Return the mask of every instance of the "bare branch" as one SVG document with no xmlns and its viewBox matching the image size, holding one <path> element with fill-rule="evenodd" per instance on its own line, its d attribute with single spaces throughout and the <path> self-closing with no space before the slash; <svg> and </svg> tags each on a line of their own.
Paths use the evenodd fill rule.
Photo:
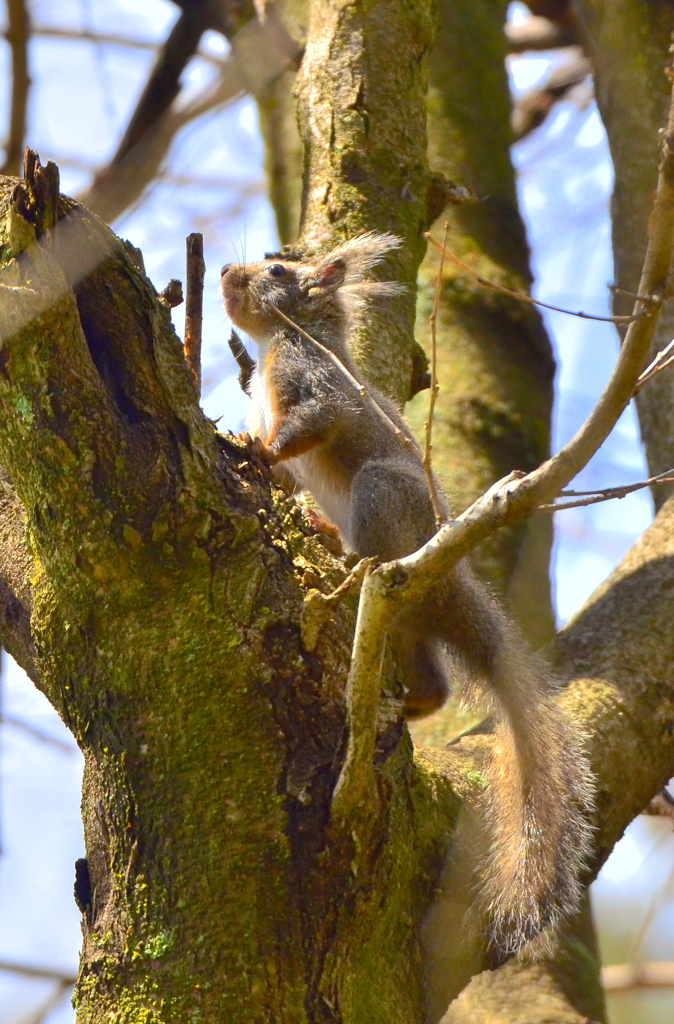
<svg viewBox="0 0 674 1024">
<path fill-rule="evenodd" d="M 637 293 L 622 288 L 614 284 L 608 285 L 609 291 L 614 295 L 622 295 L 636 300 L 638 299 L 645 303 L 649 303 L 655 300 L 650 296 L 644 296 Z"/>
<path fill-rule="evenodd" d="M 44 744 L 53 746 L 60 750 L 69 754 L 73 754 L 77 749 L 74 743 L 68 743 L 59 739 L 23 720 L 12 716 L 0 715 L 0 724 L 7 725 L 25 733 L 35 739 Z"/>
<path fill-rule="evenodd" d="M 12 60 L 12 90 L 8 137 L 5 149 L 5 160 L 0 172 L 4 175 L 19 175 L 23 156 L 29 88 L 31 83 L 28 61 L 28 46 L 31 28 L 29 12 L 25 0 L 7 0 L 8 26 L 6 37 L 10 45 Z"/>
<path fill-rule="evenodd" d="M 432 467 L 432 434 L 435 406 L 439 388 L 437 377 L 437 320 L 443 283 L 442 276 L 444 261 L 444 255 L 449 227 L 449 223 L 445 222 L 442 248 L 438 268 L 433 309 L 429 319 L 431 338 L 431 381 L 429 411 L 425 426 L 425 446 L 423 462 L 436 521 L 436 527 L 439 528 L 447 519 L 446 513 L 438 497 L 437 486 Z"/>
<path fill-rule="evenodd" d="M 75 974 L 69 974 L 57 968 L 43 967 L 36 965 L 26 964 L 4 960 L 0 960 L 0 972 L 10 973 L 33 978 L 44 978 L 51 979 L 62 982 L 67 985 L 74 985 L 77 979 Z"/>
<path fill-rule="evenodd" d="M 231 56 L 220 62 L 220 75 L 217 84 L 209 86 L 201 96 L 180 111 L 171 110 L 179 91 L 180 77 L 187 63 L 196 52 L 202 34 L 209 27 L 223 28 L 220 15 L 210 4 L 187 4 L 161 50 L 154 69 L 132 116 L 126 131 L 110 164 L 97 175 L 92 185 L 82 199 L 85 204 L 105 220 L 113 220 L 136 201 L 156 174 L 174 136 L 185 123 L 227 102 L 242 92 L 243 86 L 241 73 Z"/>
<path fill-rule="evenodd" d="M 58 26 L 36 24 L 32 26 L 32 37 L 50 38 L 112 46 L 127 49 L 134 49 L 158 53 L 162 45 L 155 40 L 141 39 L 137 37 L 114 33 L 92 31 L 85 29 L 65 28 Z M 197 55 L 206 62 L 219 66 L 226 62 L 226 57 L 207 50 L 198 50 Z"/>
<path fill-rule="evenodd" d="M 53 991 L 41 1005 L 35 1010 L 28 1013 L 15 1020 L 15 1024 L 43 1024 L 51 1015 L 54 1010 L 58 1008 L 70 991 L 73 986 L 69 982 L 63 981 L 57 985 Z"/>
<path fill-rule="evenodd" d="M 196 51 L 203 32 L 209 25 L 200 6 L 184 10 L 175 24 L 161 50 L 154 68 L 112 160 L 113 164 L 120 163 L 170 106 L 180 91 L 180 78 L 187 64 Z"/>
<path fill-rule="evenodd" d="M 636 395 L 648 381 L 674 362 L 674 355 L 670 354 L 674 348 L 674 338 L 662 351 L 658 352 L 655 358 L 644 371 L 640 376 L 635 386 L 633 394 Z"/>
<path fill-rule="evenodd" d="M 623 498 L 633 492 L 658 484 L 667 484 L 674 483 L 674 468 L 649 479 L 632 484 L 598 490 L 584 492 L 578 491 L 561 491 L 559 496 L 574 496 L 580 499 L 566 502 L 547 503 L 539 506 L 536 512 L 551 512 L 590 505 L 608 500 Z"/>
<path fill-rule="evenodd" d="M 376 740 L 377 715 L 380 697 L 380 683 L 388 626 L 390 622 L 390 607 L 380 575 L 368 565 L 362 585 L 351 662 L 346 691 L 347 720 L 349 725 L 347 752 L 331 802 L 331 819 L 354 830 L 359 822 L 376 817 L 377 794 L 373 760 Z"/>
<path fill-rule="evenodd" d="M 513 298 L 525 303 L 584 319 L 619 324 L 629 324 L 636 320 L 648 315 L 649 309 L 644 309 L 630 316 L 607 317 L 589 314 L 579 311 L 574 311 L 554 306 L 533 298 L 525 293 L 513 290 L 489 281 L 481 277 L 478 272 L 450 251 L 433 237 L 429 231 L 423 236 L 442 251 L 445 256 L 470 275 L 482 286 Z M 657 301 L 654 297 L 653 302 Z"/>
<path fill-rule="evenodd" d="M 191 233 L 186 240 L 186 302 L 184 347 L 186 360 L 192 374 L 197 394 L 201 395 L 201 358 L 203 307 L 203 289 L 205 270 L 203 254 L 203 235 L 199 233 Z"/>
<path fill-rule="evenodd" d="M 98 173 L 87 192 L 78 197 L 82 203 L 106 221 L 114 220 L 139 199 L 145 189 L 157 175 L 174 136 L 185 124 L 230 102 L 247 90 L 255 94 L 297 60 L 301 48 L 288 34 L 279 18 L 269 13 L 263 25 L 256 17 L 230 36 L 232 51 L 221 63 L 218 78 L 193 100 L 181 106 L 177 102 L 180 75 L 187 61 L 196 51 L 200 39 L 195 37 L 210 26 L 224 32 L 222 5 L 214 2 L 195 5 L 181 2 L 184 11 L 159 55 L 155 68 L 117 151 L 110 164 Z"/>
<path fill-rule="evenodd" d="M 377 698 L 384 644 L 390 623 L 401 606 L 420 603 L 466 554 L 498 528 L 521 519 L 556 496 L 585 465 L 607 437 L 630 400 L 650 347 L 663 299 L 648 304 L 638 300 L 615 367 L 604 393 L 581 429 L 562 450 L 531 473 L 514 472 L 498 482 L 461 515 L 441 528 L 421 549 L 411 555 L 383 565 L 366 576 L 361 593 L 349 682 L 348 714 L 349 742 L 347 757 L 334 795 L 339 794 L 339 814 L 373 804 L 371 759 L 376 731 Z M 674 241 L 674 89 L 667 129 L 664 137 L 657 189 L 650 224 L 650 236 L 638 294 L 660 296 L 668 293 Z"/>
</svg>

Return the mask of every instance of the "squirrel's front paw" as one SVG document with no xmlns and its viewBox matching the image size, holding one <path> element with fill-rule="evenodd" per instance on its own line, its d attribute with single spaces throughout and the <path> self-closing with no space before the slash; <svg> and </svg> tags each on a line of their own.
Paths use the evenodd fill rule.
<svg viewBox="0 0 674 1024">
<path fill-rule="evenodd" d="M 334 555 L 339 556 L 345 552 L 339 534 L 338 528 L 333 524 L 323 515 L 313 509 L 305 509 L 305 512 L 315 533 L 320 535 L 322 541 L 327 550 Z"/>
<path fill-rule="evenodd" d="M 251 455 L 255 457 L 260 461 L 271 467 L 277 464 L 278 458 L 274 452 L 269 448 L 260 437 L 256 437 L 250 440 L 249 450 Z"/>
</svg>

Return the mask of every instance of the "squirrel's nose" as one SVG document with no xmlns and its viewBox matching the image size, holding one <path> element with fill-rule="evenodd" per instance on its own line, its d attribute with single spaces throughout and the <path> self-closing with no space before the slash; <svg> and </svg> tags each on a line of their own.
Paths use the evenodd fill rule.
<svg viewBox="0 0 674 1024">
<path fill-rule="evenodd" d="M 225 264 L 221 269 L 221 277 L 223 277 L 227 274 L 230 269 L 232 265 L 230 264 Z"/>
</svg>

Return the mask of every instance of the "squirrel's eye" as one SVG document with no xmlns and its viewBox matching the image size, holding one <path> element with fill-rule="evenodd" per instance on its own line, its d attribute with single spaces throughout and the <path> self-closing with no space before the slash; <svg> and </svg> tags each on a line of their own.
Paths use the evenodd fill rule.
<svg viewBox="0 0 674 1024">
<path fill-rule="evenodd" d="M 268 269 L 269 274 L 275 277 L 281 277 L 285 275 L 286 271 L 285 267 L 280 264 L 272 264 Z"/>
</svg>

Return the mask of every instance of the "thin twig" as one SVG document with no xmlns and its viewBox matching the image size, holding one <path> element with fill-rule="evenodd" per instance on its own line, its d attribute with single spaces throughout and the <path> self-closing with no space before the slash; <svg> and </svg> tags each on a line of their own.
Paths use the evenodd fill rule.
<svg viewBox="0 0 674 1024">
<path fill-rule="evenodd" d="M 156 54 L 161 48 L 161 43 L 155 40 L 143 39 L 127 35 L 94 31 L 86 29 L 75 29 L 36 23 L 32 28 L 32 35 L 36 37 L 62 39 L 70 41 L 90 43 L 121 48 L 146 50 Z M 217 66 L 222 65 L 227 58 L 207 50 L 198 49 L 196 54 L 200 59 Z"/>
<path fill-rule="evenodd" d="M 485 279 L 468 264 L 445 248 L 430 232 L 425 232 L 424 237 L 437 247 L 443 249 L 445 256 L 470 275 L 482 286 L 526 303 L 583 319 L 618 324 L 629 324 L 650 314 L 648 309 L 642 310 L 630 316 L 612 316 L 608 317 L 590 314 L 580 311 L 574 311 L 559 307 L 543 302 L 521 292 L 510 289 Z"/>
<path fill-rule="evenodd" d="M 342 374 L 351 384 L 366 404 L 370 406 L 385 425 L 391 430 L 404 446 L 418 457 L 419 451 L 415 442 L 401 430 L 379 405 L 362 383 L 355 378 L 336 355 L 297 324 L 278 308 L 273 306 L 268 306 L 272 310 L 320 351 L 329 358 Z"/>
<path fill-rule="evenodd" d="M 610 292 L 614 295 L 619 294 L 625 296 L 634 300 L 634 301 L 638 300 L 644 303 L 653 303 L 658 301 L 658 296 L 644 296 L 632 291 L 627 290 L 614 284 L 608 286 Z"/>
<path fill-rule="evenodd" d="M 439 310 L 442 287 L 442 276 L 444 264 L 444 255 L 449 227 L 449 223 L 445 222 L 442 248 L 438 268 L 433 309 L 429 319 L 431 338 L 431 385 L 428 418 L 425 425 L 425 449 L 423 457 L 423 464 L 426 475 L 435 516 L 437 529 L 448 519 L 438 496 L 437 487 L 432 467 L 432 431 L 436 400 L 439 389 L 437 378 L 437 318 Z"/>
<path fill-rule="evenodd" d="M 205 269 L 203 254 L 203 234 L 196 232 L 188 236 L 186 242 L 186 291 L 185 336 L 184 347 L 186 360 L 193 377 L 197 395 L 201 396 L 201 358 L 203 307 L 203 289 Z"/>
<path fill-rule="evenodd" d="M 658 352 L 655 358 L 644 371 L 640 376 L 635 386 L 633 394 L 636 395 L 647 382 L 674 362 L 674 355 L 670 354 L 674 346 L 674 338 L 662 351 Z"/>
<path fill-rule="evenodd" d="M 76 974 L 70 974 L 57 968 L 43 967 L 36 965 L 0 960 L 0 972 L 16 974 L 27 977 L 52 979 L 70 985 L 74 985 L 76 981 Z"/>
<path fill-rule="evenodd" d="M 44 731 L 21 719 L 2 714 L 0 717 L 0 724 L 4 724 L 22 731 L 41 742 L 47 745 L 51 745 L 64 752 L 69 754 L 73 754 L 77 752 L 77 747 L 74 742 L 70 743 L 64 741 Z"/>
<path fill-rule="evenodd" d="M 4 175 L 19 175 L 23 155 L 29 90 L 31 82 L 29 70 L 28 49 L 31 28 L 29 11 L 25 0 L 7 0 L 8 27 L 6 37 L 10 45 L 12 60 L 12 87 L 8 137 L 5 146 L 5 160 L 0 172 Z"/>
<path fill-rule="evenodd" d="M 610 965 L 602 968 L 602 983 L 605 991 L 624 991 L 637 988 L 663 987 L 674 988 L 674 962 L 666 961 Z"/>
<path fill-rule="evenodd" d="M 535 512 L 551 512 L 578 507 L 586 506 L 613 499 L 621 499 L 630 494 L 644 488 L 658 484 L 674 483 L 674 468 L 646 480 L 633 484 L 585 492 L 575 491 L 560 491 L 560 496 L 574 496 L 579 500 L 541 504 Z"/>
</svg>

